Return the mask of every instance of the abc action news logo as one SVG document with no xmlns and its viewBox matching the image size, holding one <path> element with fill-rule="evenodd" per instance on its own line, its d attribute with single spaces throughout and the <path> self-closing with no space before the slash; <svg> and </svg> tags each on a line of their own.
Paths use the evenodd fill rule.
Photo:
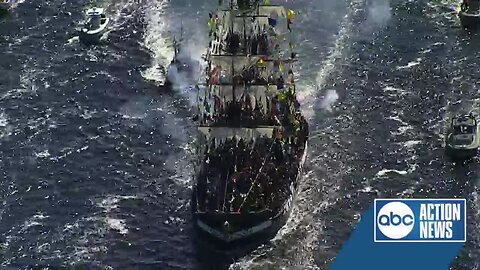
<svg viewBox="0 0 480 270">
<path fill-rule="evenodd" d="M 375 199 L 374 208 L 374 242 L 466 242 L 466 199 Z"/>
</svg>

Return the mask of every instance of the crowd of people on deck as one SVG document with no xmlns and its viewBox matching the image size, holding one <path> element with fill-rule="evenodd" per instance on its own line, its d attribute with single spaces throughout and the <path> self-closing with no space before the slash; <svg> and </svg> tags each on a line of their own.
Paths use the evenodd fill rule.
<svg viewBox="0 0 480 270">
<path fill-rule="evenodd" d="M 235 137 L 221 141 L 212 139 L 206 147 L 202 168 L 198 176 L 197 187 L 198 210 L 202 211 L 241 212 L 260 211 L 264 209 L 277 210 L 290 194 L 290 185 L 297 177 L 300 159 L 308 136 L 308 122 L 299 112 L 300 105 L 297 99 L 292 70 L 285 74 L 286 69 L 280 61 L 274 62 L 273 70 L 268 70 L 262 59 L 259 65 L 245 66 L 241 72 L 232 74 L 220 66 L 214 68 L 210 74 L 209 83 L 214 85 L 229 84 L 248 87 L 248 85 L 276 85 L 275 94 L 269 94 L 258 98 L 245 92 L 240 98 L 228 101 L 211 93 L 207 93 L 213 97 L 213 107 L 207 100 L 207 94 L 203 102 L 203 110 L 200 117 L 202 124 L 214 127 L 218 126 L 241 127 L 276 126 L 271 137 L 260 137 L 249 140 Z M 213 54 L 244 54 L 254 56 L 260 55 L 278 59 L 275 53 L 280 50 L 280 43 L 271 27 L 275 27 L 276 18 L 269 18 L 270 26 L 255 24 L 256 17 L 251 18 L 255 26 L 247 33 L 218 28 L 226 19 L 210 14 L 209 24 L 212 50 Z M 257 0 L 237 0 L 238 8 L 249 8 Z M 288 18 L 288 29 L 292 18 Z M 293 51 L 290 57 L 295 58 Z"/>
<path fill-rule="evenodd" d="M 289 187 L 298 174 L 299 164 L 304 148 L 305 141 L 301 141 L 298 137 L 283 137 L 282 131 L 276 130 L 272 137 L 260 137 L 255 140 L 248 140 L 233 138 L 218 143 L 213 139 L 205 151 L 204 165 L 198 179 L 198 206 L 200 211 L 241 212 L 259 211 L 265 209 L 278 209 L 290 193 Z"/>
<path fill-rule="evenodd" d="M 231 101 L 221 104 L 217 103 L 215 107 L 213 117 L 206 115 L 204 117 L 204 124 L 212 126 L 228 126 L 239 127 L 272 126 L 281 124 L 275 116 L 271 117 L 263 108 L 262 104 L 260 103 L 254 105 L 250 100 L 255 98 L 246 94 L 245 98 L 235 102 Z"/>
<path fill-rule="evenodd" d="M 226 36 L 225 43 L 222 47 L 226 53 L 231 54 L 236 54 L 240 53 L 254 55 L 269 55 L 272 53 L 272 49 L 279 46 L 278 44 L 274 44 L 273 42 L 269 42 L 269 38 L 264 29 L 258 33 L 252 33 L 244 37 L 238 32 L 233 31 L 229 31 Z M 214 39 L 218 42 L 222 43 L 218 36 L 214 32 Z"/>
<path fill-rule="evenodd" d="M 246 127 L 261 126 L 280 126 L 293 127 L 297 125 L 296 123 L 300 108 L 300 104 L 296 98 L 295 90 L 294 86 L 280 92 L 271 98 L 264 95 L 265 101 L 253 95 L 243 93 L 239 100 L 234 100 L 226 101 L 213 94 L 214 103 L 212 108 L 206 100 L 204 100 L 204 109 L 200 120 L 202 125 L 214 126 Z"/>
<path fill-rule="evenodd" d="M 209 31 L 209 35 L 212 39 L 209 47 L 213 49 L 214 53 L 219 53 L 224 50 L 228 53 L 233 54 L 243 52 L 244 54 L 259 55 L 271 55 L 279 46 L 276 33 L 274 29 L 277 25 L 279 17 L 287 18 L 287 29 L 291 32 L 291 26 L 296 15 L 295 11 L 289 9 L 286 14 L 278 14 L 275 10 L 268 16 L 268 25 L 260 25 L 255 16 L 251 16 L 251 22 L 254 27 L 249 31 L 245 31 L 245 27 L 238 27 L 237 31 L 231 28 L 225 32 L 231 25 L 226 23 L 226 14 L 221 18 L 216 14 L 209 13 L 210 18 L 208 23 Z M 238 9 L 250 9 L 262 1 L 259 0 L 236 0 Z M 263 0 L 263 5 L 271 5 L 270 0 Z M 219 0 L 219 5 L 222 5 L 223 0 Z M 291 56 L 295 59 L 295 54 L 292 52 Z M 220 28 L 221 25 L 226 26 L 225 28 Z M 239 31 L 244 31 L 241 35 Z M 226 33 L 226 39 L 223 38 Z M 235 7 L 231 6 L 232 10 Z"/>
<path fill-rule="evenodd" d="M 265 26 L 261 30 L 253 31 L 245 36 L 236 31 L 231 30 L 227 32 L 225 39 L 223 39 L 216 31 L 212 32 L 211 31 L 212 39 L 209 47 L 213 47 L 215 53 L 219 53 L 224 51 L 225 53 L 234 55 L 237 54 L 264 55 L 271 55 L 274 49 L 278 50 L 280 45 L 274 42 L 273 41 L 266 32 Z"/>
<path fill-rule="evenodd" d="M 276 25 L 276 19 L 269 18 L 269 25 L 261 25 L 255 22 L 258 19 L 254 17 L 251 18 L 254 26 L 248 30 L 241 30 L 232 28 L 220 29 L 219 26 L 225 23 L 225 17 L 221 18 L 216 14 L 214 15 L 210 13 L 209 15 L 210 19 L 208 24 L 209 28 L 209 35 L 211 39 L 209 46 L 215 54 L 219 54 L 222 52 L 229 54 L 272 55 L 276 52 L 280 52 L 280 43 L 283 42 L 283 38 L 279 39 L 274 29 Z M 289 31 L 290 29 L 291 19 L 287 19 Z M 295 54 L 293 52 L 290 57 L 295 58 Z M 290 49 L 292 46 L 290 42 Z"/>
<path fill-rule="evenodd" d="M 257 65 L 244 66 L 239 72 L 232 76 L 230 72 L 225 69 L 220 65 L 213 67 L 210 71 L 208 81 L 209 84 L 220 85 L 239 85 L 237 86 L 246 85 L 276 85 L 278 90 L 282 90 L 287 85 L 294 85 L 294 75 L 292 70 L 290 68 L 286 74 L 285 71 L 285 64 L 280 61 L 273 61 L 273 66 L 271 70 L 268 70 L 265 62 L 261 58 L 257 64 Z M 285 74 L 286 80 L 284 77 Z"/>
<path fill-rule="evenodd" d="M 261 56 L 258 61 L 246 64 L 240 72 L 231 70 L 219 65 L 207 68 L 207 73 L 209 70 L 208 85 L 236 85 L 248 92 L 248 87 L 261 85 L 268 86 L 277 86 L 274 91 L 263 97 L 265 103 L 250 95 L 244 95 L 238 100 L 225 101 L 224 97 L 208 94 L 210 101 L 212 95 L 214 102 L 208 102 L 205 97 L 199 118 L 202 124 L 212 126 L 240 126 L 247 127 L 263 125 L 267 126 L 282 125 L 289 127 L 296 127 L 300 121 L 296 118 L 300 105 L 296 97 L 293 71 L 285 66 L 285 61 L 277 60 L 265 60 Z M 273 48 L 278 47 L 273 36 L 268 31 L 268 25 L 254 25 L 249 34 L 236 32 L 231 28 L 222 44 L 223 37 L 216 27 L 226 19 L 210 14 L 210 33 L 216 43 L 223 49 L 231 54 L 242 52 L 249 55 L 271 55 Z M 274 62 L 267 69 L 267 62 Z M 236 91 L 244 91 L 240 89 Z"/>
</svg>

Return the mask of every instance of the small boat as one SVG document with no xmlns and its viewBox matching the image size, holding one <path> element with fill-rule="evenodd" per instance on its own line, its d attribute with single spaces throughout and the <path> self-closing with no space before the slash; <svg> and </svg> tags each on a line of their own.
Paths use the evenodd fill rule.
<svg viewBox="0 0 480 270">
<path fill-rule="evenodd" d="M 103 8 L 91 8 L 86 11 L 86 18 L 87 16 L 86 22 L 82 28 L 80 29 L 79 36 L 81 42 L 89 44 L 93 43 L 97 43 L 101 41 L 102 36 L 107 32 L 107 27 L 109 23 L 109 19 L 107 18 Z"/>
<path fill-rule="evenodd" d="M 446 138 L 446 153 L 453 158 L 458 159 L 467 159 L 472 158 L 477 155 L 478 149 L 480 145 L 480 128 L 478 124 L 478 119 L 472 114 L 455 117 L 452 119 L 451 126 Z"/>
<path fill-rule="evenodd" d="M 188 50 L 184 48 L 183 31 L 183 25 L 181 28 L 181 36 L 179 42 L 175 37 L 173 40 L 174 56 L 171 62 L 168 66 L 166 70 L 166 75 L 165 86 L 170 88 L 173 84 L 188 85 L 193 85 L 197 83 L 196 77 L 201 71 L 201 64 L 197 61 L 193 59 Z"/>
<path fill-rule="evenodd" d="M 480 24 L 480 1 L 476 0 L 469 0 L 461 4 L 460 10 L 458 14 L 462 27 L 468 29 L 473 29 L 477 28 Z"/>
</svg>

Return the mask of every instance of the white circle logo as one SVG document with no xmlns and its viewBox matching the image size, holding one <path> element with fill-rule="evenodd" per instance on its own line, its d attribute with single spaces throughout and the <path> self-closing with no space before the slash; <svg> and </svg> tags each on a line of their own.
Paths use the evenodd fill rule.
<svg viewBox="0 0 480 270">
<path fill-rule="evenodd" d="M 414 226 L 415 221 L 413 212 L 409 206 L 402 202 L 390 202 L 383 206 L 377 214 L 377 225 L 380 231 L 387 237 L 391 239 L 401 239 L 407 236 L 412 230 Z"/>
</svg>

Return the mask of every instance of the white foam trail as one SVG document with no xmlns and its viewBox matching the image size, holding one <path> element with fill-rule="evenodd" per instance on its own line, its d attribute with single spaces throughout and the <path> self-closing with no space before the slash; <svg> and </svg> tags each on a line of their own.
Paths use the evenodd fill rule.
<svg viewBox="0 0 480 270">
<path fill-rule="evenodd" d="M 110 218 L 107 217 L 105 221 L 108 226 L 113 230 L 119 231 L 117 232 L 123 235 L 129 234 L 128 233 L 128 229 L 126 228 L 125 221 L 120 219 Z"/>
<path fill-rule="evenodd" d="M 165 11 L 169 2 L 165 0 L 159 1 L 150 1 L 145 13 L 145 19 L 148 23 L 145 30 L 144 37 L 144 46 L 152 52 L 152 62 L 149 68 L 142 72 L 142 75 L 145 79 L 158 82 L 162 84 L 165 82 L 165 74 L 163 69 L 169 64 L 174 55 L 174 53 L 171 40 L 169 36 L 169 19 L 168 15 Z"/>
<path fill-rule="evenodd" d="M 116 195 L 112 196 L 108 196 L 97 204 L 98 207 L 102 208 L 105 215 L 105 223 L 109 228 L 118 232 L 121 234 L 127 234 L 128 230 L 124 220 L 112 217 L 112 213 L 116 208 L 117 210 L 120 200 L 126 200 L 137 199 L 137 196 L 125 196 Z"/>
<path fill-rule="evenodd" d="M 326 59 L 322 63 L 322 68 L 317 73 L 315 81 L 315 86 L 308 86 L 303 88 L 306 89 L 298 94 L 298 99 L 302 104 L 302 111 L 307 119 L 312 119 L 315 115 L 315 105 L 318 93 L 325 87 L 328 77 L 332 74 L 336 67 L 337 62 L 341 60 L 343 55 L 345 51 L 345 43 L 353 26 L 350 20 L 350 14 L 347 13 L 344 17 L 341 24 L 342 26 L 337 36 L 336 40 L 329 53 Z"/>
<path fill-rule="evenodd" d="M 347 13 L 344 17 L 341 24 L 341 28 L 337 36 L 336 40 L 327 57 L 322 63 L 322 69 L 317 72 L 317 74 L 314 87 L 305 87 L 305 91 L 302 91 L 298 96 L 299 101 L 303 103 L 303 112 L 307 118 L 311 119 L 315 114 L 314 109 L 314 105 L 316 98 L 316 94 L 324 88 L 329 77 L 337 67 L 337 62 L 341 61 L 345 52 L 345 45 L 351 31 L 354 26 L 353 22 L 350 19 L 352 13 Z M 373 12 L 369 16 L 373 18 L 382 15 L 388 20 L 390 17 L 384 14 L 386 5 L 388 8 L 388 13 L 390 8 L 388 0 L 376 0 L 370 7 Z M 352 4 L 353 14 L 357 11 L 356 6 L 359 4 L 356 2 Z M 372 21 L 366 20 L 368 25 L 372 24 Z M 329 96 L 334 98 L 334 95 Z M 332 89 L 328 91 L 331 93 Z"/>
<path fill-rule="evenodd" d="M 50 154 L 48 150 L 46 150 L 39 152 L 35 152 L 34 154 L 36 158 L 46 158 L 50 156 Z"/>
<path fill-rule="evenodd" d="M 404 176 L 405 175 L 410 174 L 414 172 L 418 169 L 419 165 L 414 163 L 411 163 L 407 165 L 409 169 L 405 170 L 401 170 L 387 169 L 383 169 L 377 172 L 376 177 L 380 177 L 387 176 L 392 173 Z M 413 161 L 417 160 L 416 159 L 416 156 L 414 156 L 409 159 Z"/>
<path fill-rule="evenodd" d="M 377 172 L 376 176 L 384 176 L 390 173 L 394 173 L 402 175 L 405 175 L 409 173 L 409 172 L 404 170 L 400 171 L 400 170 L 382 169 L 381 171 Z"/>
<path fill-rule="evenodd" d="M 417 145 L 422 144 L 423 142 L 419 140 L 411 140 L 409 141 L 405 141 L 407 142 L 403 143 L 404 146 L 408 148 L 412 148 L 416 146 Z"/>
<path fill-rule="evenodd" d="M 388 86 L 388 85 L 383 87 L 383 91 L 388 95 L 392 97 L 404 96 L 405 95 L 409 94 L 411 93 L 403 89 L 394 87 L 392 86 Z"/>
<path fill-rule="evenodd" d="M 0 139 L 6 138 L 7 137 L 11 135 L 13 131 L 13 127 L 9 124 L 9 119 L 8 115 L 4 112 L 0 112 Z"/>
<path fill-rule="evenodd" d="M 422 58 L 418 58 L 414 61 L 412 61 L 407 64 L 408 65 L 403 66 L 399 66 L 396 68 L 397 70 L 408 69 L 412 67 L 416 66 L 420 64 L 422 60 Z"/>
</svg>

